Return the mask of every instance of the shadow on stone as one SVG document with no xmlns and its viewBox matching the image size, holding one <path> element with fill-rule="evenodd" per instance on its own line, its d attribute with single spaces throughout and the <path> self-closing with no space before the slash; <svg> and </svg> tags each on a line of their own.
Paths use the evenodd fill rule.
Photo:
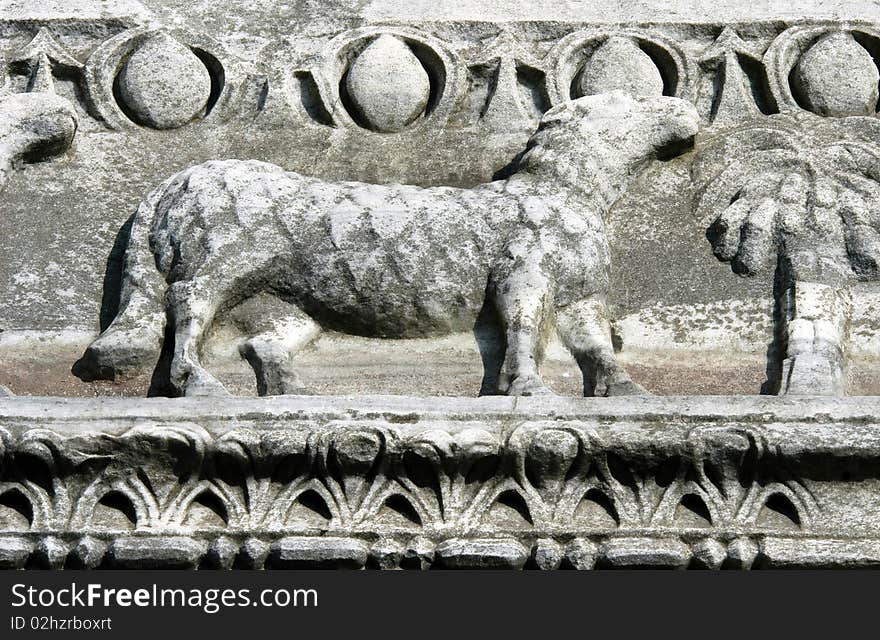
<svg viewBox="0 0 880 640">
<path fill-rule="evenodd" d="M 506 344 L 497 311 L 488 294 L 486 300 L 478 315 L 472 332 L 476 341 L 482 362 L 483 370 L 483 377 L 479 392 L 479 396 L 492 395 L 498 395 L 498 383 L 503 365 Z"/>
</svg>

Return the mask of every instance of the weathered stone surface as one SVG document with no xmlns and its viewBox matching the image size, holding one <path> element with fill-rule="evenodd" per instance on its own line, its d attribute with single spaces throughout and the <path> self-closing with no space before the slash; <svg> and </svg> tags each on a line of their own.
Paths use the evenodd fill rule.
<svg viewBox="0 0 880 640">
<path fill-rule="evenodd" d="M 711 539 L 707 539 L 697 543 L 693 547 L 693 562 L 698 568 L 713 569 L 719 569 L 727 558 L 727 550 L 724 544 L 716 540 Z"/>
<path fill-rule="evenodd" d="M 595 543 L 585 539 L 576 539 L 567 545 L 565 552 L 565 560 L 567 568 L 578 570 L 589 570 L 594 568 L 597 560 L 598 549 Z"/>
<path fill-rule="evenodd" d="M 615 538 L 605 542 L 600 550 L 600 562 L 615 568 L 685 568 L 691 559 L 691 550 L 684 544 L 677 540 L 652 539 L 648 538 Z"/>
<path fill-rule="evenodd" d="M 537 568 L 543 570 L 554 570 L 560 567 L 564 557 L 563 548 L 561 544 L 552 539 L 541 539 L 536 542 L 532 552 L 532 560 Z"/>
<path fill-rule="evenodd" d="M 406 554 L 407 550 L 405 545 L 398 541 L 391 539 L 380 539 L 370 547 L 370 560 L 376 568 L 387 570 L 400 569 L 400 565 Z"/>
<path fill-rule="evenodd" d="M 513 1 L 501 11 L 473 4 L 411 8 L 381 2 L 352 7 L 291 2 L 258 9 L 237 1 L 222 8 L 181 2 L 149 0 L 142 5 L 133 2 L 9 4 L 3 14 L 8 30 L 0 45 L 11 64 L 6 85 L 12 93 L 47 86 L 74 105 L 80 122 L 75 153 L 63 161 L 31 166 L 14 176 L 13 188 L 5 190 L 0 271 L 9 285 L 0 289 L 1 383 L 18 393 L 143 395 L 151 382 L 149 368 L 137 368 L 135 380 L 84 384 L 70 374 L 70 365 L 115 313 L 126 220 L 144 193 L 186 166 L 223 158 L 252 158 L 325 180 L 469 187 L 486 181 L 516 158 L 543 112 L 579 91 L 575 77 L 602 43 L 626 42 L 652 61 L 643 68 L 662 77 L 665 92 L 695 103 L 707 138 L 734 123 L 766 124 L 776 111 L 804 112 L 789 83 L 797 64 L 808 55 L 833 71 L 832 60 L 814 49 L 838 33 L 863 52 L 873 47 L 875 17 L 866 3 L 749 7 L 728 3 L 709 12 L 694 6 L 646 3 L 633 7 L 541 7 Z M 606 230 L 613 267 L 606 303 L 622 358 L 637 383 L 655 393 L 755 393 L 765 381 L 764 356 L 775 335 L 771 269 L 740 279 L 707 260 L 704 219 L 692 209 L 693 184 L 687 170 L 696 154 L 687 155 L 652 166 L 634 181 L 610 212 Z M 324 332 L 295 358 L 311 373 L 283 384 L 310 393 L 371 393 L 469 394 L 495 386 L 481 377 L 488 339 L 468 328 L 447 341 L 424 337 L 417 363 L 410 355 L 413 344 Z M 119 110 L 111 82 L 137 45 L 157 31 L 171 37 L 211 80 L 206 116 L 179 128 L 146 132 Z M 343 99 L 345 74 L 368 42 L 396 41 L 416 57 L 431 86 L 423 115 L 393 135 L 381 135 L 353 119 Z M 843 385 L 849 394 L 877 393 L 879 376 L 872 354 L 875 293 L 869 234 L 856 228 L 849 244 L 863 286 L 856 292 Z M 206 344 L 212 372 L 232 393 L 255 394 L 245 333 L 237 319 L 253 313 L 229 310 Z M 555 391 L 568 394 L 583 391 L 578 368 L 551 332 L 544 381 Z M 368 89 L 388 100 L 399 95 L 387 83 Z M 333 367 L 331 352 L 344 354 L 348 367 Z M 740 141 L 732 137 L 727 146 L 735 158 Z M 615 72 L 618 81 L 633 80 L 633 72 Z M 861 127 L 847 117 L 837 130 Z M 497 330 L 497 321 L 486 314 L 484 323 Z M 566 55 L 565 78 L 556 77 Z"/>
<path fill-rule="evenodd" d="M 209 565 L 216 568 L 228 570 L 232 568 L 240 550 L 240 545 L 236 543 L 233 539 L 226 537 L 221 537 L 214 541 L 210 547 L 206 558 Z"/>
<path fill-rule="evenodd" d="M 665 3 L 396 2 L 191 3 L 177 0 L 0 2 L 0 344 L 0 565 L 13 568 L 349 566 L 381 569 L 486 566 L 547 569 L 628 567 L 729 568 L 876 566 L 880 523 L 876 401 L 842 396 L 879 394 L 880 165 L 877 120 L 880 13 L 873 2 Z M 194 395 L 321 394 L 325 397 L 32 400 L 28 395 Z M 579 399 L 646 391 L 680 397 Z M 776 397 L 699 397 L 754 393 Z"/>
<path fill-rule="evenodd" d="M 66 151 L 72 142 L 77 128 L 77 116 L 73 106 L 69 101 L 53 94 L 41 93 L 28 93 L 0 96 L 0 189 L 4 185 L 13 169 L 26 161 L 46 159 Z"/>
<path fill-rule="evenodd" d="M 417 537 L 410 541 L 407 545 L 404 558 L 402 562 L 404 568 L 413 569 L 429 569 L 433 563 L 435 558 L 435 549 L 436 545 L 429 539 L 422 537 Z"/>
<path fill-rule="evenodd" d="M 45 0 L 35 4 L 24 0 L 1 0 L 0 5 L 0 15 L 4 21 L 15 23 L 19 20 L 41 23 L 52 23 L 94 26 L 113 21 L 126 25 L 133 25 L 152 17 L 150 10 L 137 0 L 103 0 L 96 2 L 92 0 Z"/>
<path fill-rule="evenodd" d="M 756 542 L 748 538 L 739 538 L 734 540 L 729 544 L 728 549 L 729 567 L 736 569 L 751 569 L 759 552 L 759 548 Z"/>
<path fill-rule="evenodd" d="M 23 538 L 8 536 L 0 537 L 0 569 L 20 569 L 24 567 L 34 548 L 34 544 L 27 539 Z"/>
<path fill-rule="evenodd" d="M 269 554 L 270 550 L 269 544 L 261 540 L 254 538 L 249 538 L 242 544 L 239 556 L 239 561 L 244 568 L 251 569 L 263 569 L 265 561 Z"/>
<path fill-rule="evenodd" d="M 840 395 L 846 393 L 846 356 L 853 317 L 852 284 L 857 281 L 876 281 L 880 256 L 880 225 L 870 212 L 880 191 L 874 170 L 880 150 L 875 146 L 877 120 L 862 118 L 829 119 L 805 113 L 776 115 L 717 137 L 706 145 L 694 167 L 694 179 L 702 188 L 697 209 L 708 223 L 707 235 L 717 258 L 731 264 L 733 271 L 750 277 L 759 272 L 775 272 L 774 288 L 779 312 L 776 333 L 768 369 L 770 376 L 764 392 Z M 739 152 L 730 150 L 742 143 Z"/>
<path fill-rule="evenodd" d="M 813 569 L 830 568 L 875 568 L 880 566 L 880 545 L 876 540 L 864 541 L 855 541 L 840 539 L 806 540 L 795 538 L 770 538 L 762 541 L 759 562 L 766 568 Z"/>
<path fill-rule="evenodd" d="M 365 543 L 355 540 L 332 537 L 317 538 L 313 537 L 293 537 L 282 539 L 273 544 L 267 561 L 272 567 L 296 569 L 317 569 L 322 568 L 345 569 L 361 569 L 366 565 L 369 549 Z"/>
<path fill-rule="evenodd" d="M 42 27 L 33 38 L 17 55 L 11 62 L 16 65 L 25 67 L 30 77 L 27 86 L 27 92 L 44 93 L 55 93 L 54 74 L 56 69 L 75 74 L 81 71 L 83 67 L 82 63 L 71 55 L 52 35 L 48 28 Z"/>
<path fill-rule="evenodd" d="M 528 558 L 528 550 L 517 542 L 512 540 L 467 540 L 453 539 L 441 543 L 436 550 L 437 557 L 440 567 L 446 569 L 521 569 Z"/>
<path fill-rule="evenodd" d="M 255 314 L 252 335 L 245 349 L 259 377 L 258 386 L 272 394 L 294 392 L 290 357 L 313 339 L 317 326 L 380 337 L 411 338 L 461 331 L 474 324 L 487 303 L 497 309 L 507 346 L 497 384 L 500 393 L 529 395 L 549 392 L 539 374 L 540 340 L 554 314 L 563 341 L 587 373 L 584 386 L 589 394 L 617 395 L 643 392 L 616 362 L 603 298 L 608 286 L 609 257 L 603 216 L 639 166 L 660 150 L 696 135 L 699 116 L 690 104 L 670 97 L 635 100 L 618 91 L 568 102 L 547 113 L 513 177 L 467 190 L 322 182 L 261 162 L 224 161 L 196 166 L 169 179 L 144 200 L 131 224 L 118 316 L 88 349 L 74 371 L 84 379 L 115 378 L 158 358 L 166 315 L 174 319 L 175 348 L 165 374 L 174 393 L 187 396 L 225 393 L 221 383 L 200 364 L 197 353 L 219 310 L 268 291 L 298 302 Z"/>
<path fill-rule="evenodd" d="M 69 552 L 69 547 L 61 540 L 56 537 L 50 535 L 41 537 L 36 547 L 35 552 L 32 558 L 37 565 L 47 569 L 52 569 L 57 570 L 63 568 Z"/>
<path fill-rule="evenodd" d="M 108 546 L 106 542 L 89 536 L 85 536 L 77 542 L 71 553 L 75 560 L 71 565 L 77 568 L 92 569 L 97 568 L 103 560 Z"/>
<path fill-rule="evenodd" d="M 109 549 L 105 560 L 109 565 L 122 568 L 152 568 L 195 569 L 208 547 L 203 541 L 181 536 L 166 537 L 162 536 L 146 536 L 142 537 L 121 537 L 114 540 Z"/>
<path fill-rule="evenodd" d="M 761 110 L 754 97 L 747 67 L 762 64 L 762 57 L 758 48 L 742 39 L 732 27 L 725 27 L 717 38 L 703 53 L 698 61 L 705 74 L 699 94 L 712 98 L 708 116 L 713 126 L 726 125 L 746 121 L 759 116 Z"/>
</svg>

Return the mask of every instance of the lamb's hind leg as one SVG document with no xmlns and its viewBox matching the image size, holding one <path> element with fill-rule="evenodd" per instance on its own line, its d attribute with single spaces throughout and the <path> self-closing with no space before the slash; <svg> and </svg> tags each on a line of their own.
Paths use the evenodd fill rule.
<svg viewBox="0 0 880 640">
<path fill-rule="evenodd" d="M 311 342 L 320 332 L 320 326 L 307 315 L 294 305 L 276 299 L 270 307 L 263 305 L 257 314 L 245 319 L 249 333 L 256 333 L 239 347 L 240 354 L 252 365 L 256 377 L 258 394 L 262 396 L 301 393 L 302 389 L 299 379 L 294 370 L 292 359 L 295 354 Z"/>
<path fill-rule="evenodd" d="M 118 313 L 112 322 L 88 347 L 83 356 L 73 367 L 73 373 L 84 380 L 104 379 L 113 380 L 121 379 L 155 365 L 160 353 L 164 336 L 166 316 L 161 303 L 166 281 L 156 269 L 148 249 L 135 242 L 128 248 L 127 262 L 123 275 Z"/>
<path fill-rule="evenodd" d="M 205 333 L 210 327 L 219 306 L 223 300 L 222 290 L 210 277 L 202 276 L 191 280 L 175 282 L 170 286 L 166 295 L 166 304 L 174 329 L 174 351 L 170 366 L 169 382 L 182 395 L 188 396 L 205 395 L 227 395 L 228 393 L 219 381 L 206 370 L 200 363 L 198 351 Z"/>
<path fill-rule="evenodd" d="M 602 395 L 609 396 L 647 394 L 646 390 L 632 380 L 624 368 L 618 363 L 614 353 L 611 335 L 610 324 L 605 306 L 600 300 L 593 298 L 574 303 L 557 311 L 557 329 L 563 342 L 570 350 L 584 373 L 584 381 L 585 395 Z"/>
</svg>

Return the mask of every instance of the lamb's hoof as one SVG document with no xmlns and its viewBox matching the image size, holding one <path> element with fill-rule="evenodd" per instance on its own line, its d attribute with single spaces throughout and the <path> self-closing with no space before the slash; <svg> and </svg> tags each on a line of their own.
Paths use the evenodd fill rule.
<svg viewBox="0 0 880 640">
<path fill-rule="evenodd" d="M 258 395 L 263 396 L 292 395 L 307 395 L 307 391 L 300 382 L 298 376 L 288 374 L 277 378 L 269 379 L 258 381 Z"/>
<path fill-rule="evenodd" d="M 182 394 L 187 397 L 221 397 L 230 395 L 224 386 L 215 378 L 204 370 L 200 372 L 192 372 L 180 387 Z"/>
<path fill-rule="evenodd" d="M 135 335 L 124 333 L 109 332 L 100 336 L 87 347 L 82 357 L 73 365 L 71 372 L 85 382 L 96 380 L 118 381 L 146 368 L 155 363 L 161 348 L 161 339 L 152 335 L 145 337 L 141 334 Z"/>
<path fill-rule="evenodd" d="M 239 347 L 240 355 L 247 360 L 254 370 L 256 376 L 258 395 L 263 396 L 286 395 L 303 395 L 305 391 L 292 367 L 289 353 L 279 345 L 257 340 L 248 340 Z"/>
<path fill-rule="evenodd" d="M 612 383 L 607 386 L 605 396 L 607 397 L 618 396 L 641 395 L 651 395 L 645 388 L 631 380 L 626 380 L 618 382 Z"/>
<path fill-rule="evenodd" d="M 511 396 L 543 396 L 554 395 L 552 391 L 548 388 L 540 378 L 536 376 L 521 376 L 513 379 L 506 388 L 505 393 Z"/>
</svg>

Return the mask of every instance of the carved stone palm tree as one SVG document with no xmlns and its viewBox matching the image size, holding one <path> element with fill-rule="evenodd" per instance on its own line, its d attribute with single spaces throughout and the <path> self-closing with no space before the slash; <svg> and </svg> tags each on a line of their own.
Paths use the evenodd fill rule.
<svg viewBox="0 0 880 640">
<path fill-rule="evenodd" d="M 777 344 L 781 353 L 770 381 L 771 390 L 781 394 L 843 395 L 845 355 L 850 312 L 850 284 L 856 281 L 877 280 L 880 257 L 880 216 L 875 204 L 880 200 L 880 149 L 874 142 L 880 138 L 880 122 L 870 117 L 825 118 L 806 112 L 781 114 L 728 131 L 708 142 L 693 170 L 700 190 L 697 209 L 709 224 L 707 234 L 717 258 L 730 263 L 734 272 L 746 276 L 775 267 L 778 322 Z"/>
</svg>

